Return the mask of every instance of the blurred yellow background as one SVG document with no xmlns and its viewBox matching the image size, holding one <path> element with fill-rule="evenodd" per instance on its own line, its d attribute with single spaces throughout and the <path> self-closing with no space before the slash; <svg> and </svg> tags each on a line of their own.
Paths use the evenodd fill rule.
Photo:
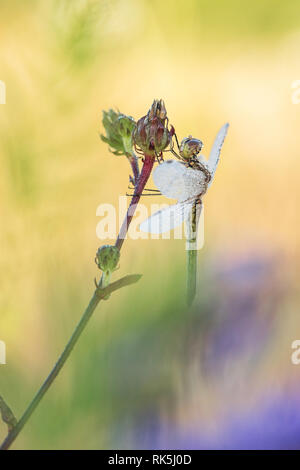
<svg viewBox="0 0 300 470">
<path fill-rule="evenodd" d="M 0 4 L 0 79 L 6 83 L 6 105 L 0 105 L 0 206 L 1 212 L 0 339 L 7 343 L 7 365 L 0 365 L 0 392 L 19 418 L 56 360 L 93 292 L 93 279 L 98 273 L 93 259 L 101 241 L 96 238 L 96 209 L 100 203 L 116 204 L 127 189 L 129 169 L 126 158 L 113 156 L 99 137 L 103 109 L 114 108 L 137 119 L 146 113 L 154 98 L 163 98 L 179 139 L 191 134 L 204 142 L 203 154 L 207 156 L 216 133 L 224 122 L 231 123 L 214 183 L 205 199 L 205 246 L 199 255 L 198 309 L 185 322 L 185 263 L 184 240 L 126 240 L 122 253 L 120 269 L 113 278 L 129 273 L 144 273 L 138 285 L 120 291 L 99 307 L 64 370 L 16 442 L 13 448 L 93 448 L 175 446 L 182 441 L 168 440 L 169 426 L 185 431 L 200 422 L 202 430 L 218 427 L 220 416 L 240 400 L 240 408 L 247 411 L 257 396 L 299 382 L 300 369 L 290 363 L 291 342 L 300 336 L 297 278 L 299 271 L 299 144 L 300 104 L 293 104 L 293 81 L 300 79 L 300 3 L 296 0 L 256 0 L 252 2 L 193 0 L 99 0 L 30 0 L 12 0 Z M 255 326 L 261 332 L 261 317 L 265 319 L 266 336 L 261 340 L 264 347 L 258 357 L 255 333 L 245 357 L 237 350 L 216 377 L 203 373 L 201 348 L 209 336 L 203 335 L 209 321 L 211 335 L 221 324 L 211 313 L 206 318 L 203 312 L 219 311 L 244 294 L 259 302 L 253 309 Z M 247 269 L 257 259 L 259 274 L 250 274 L 250 286 L 242 284 L 243 269 Z M 187 324 L 198 330 L 201 346 L 194 347 Z M 6 427 L 0 422 L 0 437 L 5 438 Z M 247 327 L 242 323 L 235 335 L 240 336 Z M 250 359 L 256 365 L 247 373 Z M 151 202 L 170 202 L 154 198 Z"/>
</svg>

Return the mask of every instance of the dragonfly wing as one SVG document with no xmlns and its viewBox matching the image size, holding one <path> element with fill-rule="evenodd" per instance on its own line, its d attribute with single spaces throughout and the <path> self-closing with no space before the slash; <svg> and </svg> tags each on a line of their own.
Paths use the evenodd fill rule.
<svg viewBox="0 0 300 470">
<path fill-rule="evenodd" d="M 210 153 L 209 159 L 208 161 L 209 169 L 212 175 L 212 178 L 209 185 L 209 187 L 211 183 L 215 173 L 219 160 L 221 149 L 227 133 L 229 125 L 227 122 L 219 131 L 216 137 Z"/>
<path fill-rule="evenodd" d="M 188 199 L 193 198 L 203 193 L 205 186 L 205 178 L 202 172 L 191 168 L 187 168 L 184 164 L 175 160 L 167 160 L 161 164 L 154 170 L 153 177 L 154 183 L 164 196 L 175 199 L 177 199 L 180 203 Z"/>
<path fill-rule="evenodd" d="M 156 234 L 167 232 L 173 229 L 178 226 L 186 220 L 187 220 L 190 214 L 194 200 L 183 203 L 178 203 L 170 206 L 155 213 L 147 219 L 141 223 L 139 227 L 141 231 Z"/>
</svg>

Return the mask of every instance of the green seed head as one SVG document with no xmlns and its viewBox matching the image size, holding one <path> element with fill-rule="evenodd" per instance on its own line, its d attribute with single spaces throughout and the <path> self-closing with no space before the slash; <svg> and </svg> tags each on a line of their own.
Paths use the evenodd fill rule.
<svg viewBox="0 0 300 470">
<path fill-rule="evenodd" d="M 109 245 L 105 245 L 101 247 L 100 247 L 97 252 L 95 261 L 99 268 L 100 269 L 105 273 L 112 272 L 115 270 L 118 264 L 120 257 L 120 253 L 119 249 L 114 246 Z"/>
<path fill-rule="evenodd" d="M 116 155 L 126 155 L 131 152 L 132 148 L 132 132 L 136 125 L 134 119 L 119 112 L 117 112 L 112 109 L 108 111 L 103 111 L 103 117 L 102 122 L 106 132 L 106 135 L 101 135 L 101 139 L 108 144 L 112 152 Z"/>
</svg>

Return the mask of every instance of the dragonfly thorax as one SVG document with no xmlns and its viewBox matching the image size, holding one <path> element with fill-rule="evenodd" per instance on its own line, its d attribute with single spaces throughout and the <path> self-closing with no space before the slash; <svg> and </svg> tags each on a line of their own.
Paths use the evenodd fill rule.
<svg viewBox="0 0 300 470">
<path fill-rule="evenodd" d="M 188 167 L 203 173 L 205 180 L 207 186 L 210 181 L 211 181 L 212 176 L 207 164 L 203 161 L 201 157 L 196 156 L 189 161 L 190 162 L 184 163 L 186 167 Z"/>
<path fill-rule="evenodd" d="M 199 189 L 199 194 L 196 194 L 199 198 L 205 194 L 208 188 L 208 184 L 211 178 L 211 176 L 208 170 L 200 163 L 196 161 L 193 161 L 189 166 L 190 169 L 195 173 L 196 179 L 191 179 L 191 185 L 195 184 L 194 181 L 196 181 L 197 186 Z"/>
</svg>

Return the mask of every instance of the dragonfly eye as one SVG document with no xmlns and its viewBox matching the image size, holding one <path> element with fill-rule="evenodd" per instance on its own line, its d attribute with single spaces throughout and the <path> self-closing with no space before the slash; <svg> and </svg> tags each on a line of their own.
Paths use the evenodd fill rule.
<svg viewBox="0 0 300 470">
<path fill-rule="evenodd" d="M 191 136 L 188 137 L 183 139 L 180 145 L 180 154 L 182 158 L 186 159 L 190 159 L 199 154 L 202 149 L 203 145 L 202 141 Z"/>
</svg>

